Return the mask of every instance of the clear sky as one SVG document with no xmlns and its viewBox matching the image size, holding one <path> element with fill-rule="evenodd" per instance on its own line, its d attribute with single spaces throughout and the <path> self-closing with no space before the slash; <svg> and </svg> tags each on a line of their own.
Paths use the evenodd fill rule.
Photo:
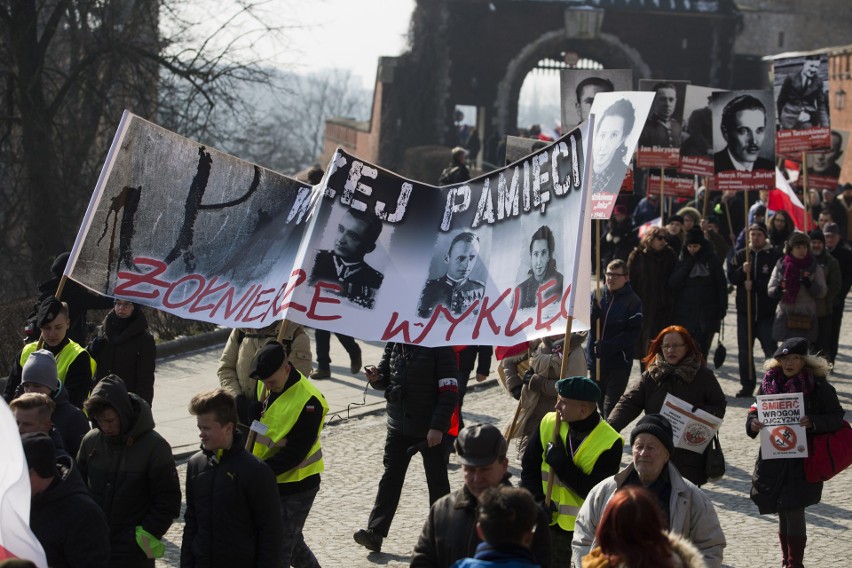
<svg viewBox="0 0 852 568">
<path fill-rule="evenodd" d="M 294 4 L 300 27 L 287 32 L 291 52 L 281 62 L 297 72 L 306 72 L 313 69 L 330 68 L 350 69 L 354 75 L 359 75 L 365 87 L 372 88 L 374 82 L 377 63 L 379 56 L 396 56 L 406 50 L 406 37 L 411 16 L 415 4 L 414 0 L 308 0 Z"/>
</svg>

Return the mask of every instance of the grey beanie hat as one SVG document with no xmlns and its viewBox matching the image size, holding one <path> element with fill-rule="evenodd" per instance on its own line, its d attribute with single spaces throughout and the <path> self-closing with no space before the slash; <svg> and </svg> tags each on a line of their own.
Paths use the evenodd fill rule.
<svg viewBox="0 0 852 568">
<path fill-rule="evenodd" d="M 41 349 L 30 354 L 23 367 L 21 377 L 21 384 L 32 383 L 43 385 L 51 389 L 51 391 L 56 391 L 59 385 L 56 361 L 54 355 L 49 351 L 45 349 Z"/>
</svg>

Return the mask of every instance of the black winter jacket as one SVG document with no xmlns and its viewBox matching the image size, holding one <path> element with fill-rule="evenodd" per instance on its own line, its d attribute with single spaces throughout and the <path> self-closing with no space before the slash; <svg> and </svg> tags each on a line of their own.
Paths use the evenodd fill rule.
<svg viewBox="0 0 852 568">
<path fill-rule="evenodd" d="M 750 266 L 752 287 L 751 296 L 751 306 L 753 321 L 774 318 L 778 300 L 768 295 L 768 286 L 772 272 L 781 256 L 780 252 L 768 243 L 760 250 L 750 249 L 751 267 Z M 736 287 L 736 306 L 739 314 L 746 315 L 747 294 L 745 289 L 746 275 L 743 269 L 746 259 L 744 248 L 737 251 L 734 257 L 728 263 L 728 281 Z"/>
<path fill-rule="evenodd" d="M 91 398 L 103 397 L 114 407 L 122 422 L 122 435 L 106 437 L 99 428 L 91 430 L 83 439 L 77 459 L 81 473 L 95 500 L 105 512 L 110 529 L 111 566 L 152 566 L 135 540 L 135 527 L 140 526 L 158 538 L 162 537 L 180 513 L 181 499 L 180 485 L 170 445 L 154 429 L 154 421 L 149 405 L 137 395 L 127 392 L 119 382 L 107 377 L 95 386 Z"/>
<path fill-rule="evenodd" d="M 590 370 L 596 367 L 593 349 L 595 342 L 599 340 L 601 364 L 602 369 L 628 368 L 632 366 L 635 344 L 641 332 L 643 319 L 642 302 L 628 283 L 614 292 L 605 287 L 598 306 L 595 301 L 595 292 L 591 296 L 591 318 L 590 339 L 587 345 L 587 359 Z M 601 334 L 599 339 L 596 334 L 598 320 L 600 323 Z"/>
<path fill-rule="evenodd" d="M 692 333 L 696 331 L 713 332 L 717 331 L 727 309 L 727 283 L 722 266 L 707 242 L 696 255 L 692 255 L 685 249 L 669 280 L 669 285 L 675 294 L 674 323 L 683 326 Z"/>
<path fill-rule="evenodd" d="M 155 341 L 148 329 L 147 318 L 138 305 L 127 319 L 119 318 L 112 310 L 106 317 L 98 330 L 98 335 L 90 342 L 89 350 L 97 364 L 95 377 L 97 381 L 110 374 L 115 374 L 123 379 L 129 391 L 135 393 L 144 399 L 148 404 L 152 405 L 154 389 L 156 350 Z"/>
<path fill-rule="evenodd" d="M 51 419 L 62 440 L 63 447 L 71 457 L 76 457 L 83 438 L 90 429 L 90 424 L 84 413 L 78 408 L 71 404 L 66 388 L 60 387 L 52 396 L 56 406 Z"/>
<path fill-rule="evenodd" d="M 105 568 L 109 563 L 109 529 L 103 512 L 93 500 L 70 456 L 57 457 L 57 471 L 53 483 L 43 492 L 32 497 L 30 515 L 30 527 L 44 549 L 48 564 L 53 568 Z"/>
<path fill-rule="evenodd" d="M 760 514 L 776 513 L 785 509 L 806 507 L 820 502 L 823 483 L 808 483 L 805 477 L 804 458 L 778 459 L 763 459 L 759 450 L 752 477 L 751 499 L 758 507 Z M 813 427 L 805 432 L 809 441 L 816 434 L 836 431 L 842 426 L 844 411 L 839 402 L 835 388 L 823 377 L 815 377 L 815 387 L 810 395 L 804 395 L 805 415 L 811 418 Z M 745 425 L 747 435 L 753 439 L 759 434 L 750 429 L 751 422 L 757 418 L 757 406 L 753 405 L 748 414 Z M 758 393 L 762 394 L 762 386 Z"/>
<path fill-rule="evenodd" d="M 398 343 L 388 343 L 378 366 L 379 380 L 371 384 L 375 388 L 385 391 L 387 403 L 388 429 L 407 436 L 425 438 L 430 429 L 436 429 L 446 434 L 458 400 L 458 367 L 456 355 L 451 347 L 436 347 L 432 348 Z"/>
<path fill-rule="evenodd" d="M 221 458 L 217 460 L 212 453 L 205 450 L 200 451 L 190 458 L 187 466 L 185 523 L 181 549 L 180 567 L 187 568 L 244 566 L 277 568 L 281 560 L 281 542 L 278 537 L 283 531 L 276 479 L 271 469 L 244 449 L 242 437 L 236 430 L 232 447 L 222 452 Z"/>
</svg>

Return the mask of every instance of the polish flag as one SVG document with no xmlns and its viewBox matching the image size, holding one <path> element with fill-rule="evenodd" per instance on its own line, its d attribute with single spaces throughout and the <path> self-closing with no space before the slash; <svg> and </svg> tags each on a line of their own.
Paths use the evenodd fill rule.
<svg viewBox="0 0 852 568">
<path fill-rule="evenodd" d="M 790 214 L 797 229 L 803 231 L 811 227 L 805 227 L 805 210 L 803 204 L 796 195 L 789 184 L 780 171 L 776 167 L 776 189 L 769 191 L 767 209 L 774 211 L 783 210 Z"/>
<path fill-rule="evenodd" d="M 653 227 L 659 227 L 663 226 L 662 222 L 660 217 L 657 217 L 643 224 L 638 227 L 638 237 L 641 239 L 648 230 Z"/>
</svg>

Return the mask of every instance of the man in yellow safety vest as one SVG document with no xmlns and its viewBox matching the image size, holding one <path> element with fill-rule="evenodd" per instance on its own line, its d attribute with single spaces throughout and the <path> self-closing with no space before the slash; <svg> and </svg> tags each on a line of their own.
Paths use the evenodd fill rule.
<svg viewBox="0 0 852 568">
<path fill-rule="evenodd" d="M 259 423 L 252 424 L 252 430 L 257 434 L 252 452 L 270 467 L 276 476 L 284 528 L 281 538 L 284 550 L 282 566 L 319 567 L 316 557 L 305 542 L 302 530 L 320 486 L 320 474 L 324 469 L 320 437 L 328 405 L 322 393 L 288 361 L 288 353 L 280 342 L 270 342 L 260 349 L 253 360 L 249 376 L 257 381 L 257 398 L 262 404 L 262 412 Z"/>
<path fill-rule="evenodd" d="M 521 487 L 528 489 L 540 504 L 544 505 L 550 471 L 555 472 L 550 503 L 546 508 L 551 518 L 550 526 L 552 550 L 551 562 L 553 566 L 570 566 L 572 549 L 571 545 L 576 516 L 589 491 L 598 483 L 618 471 L 624 442 L 620 435 L 602 419 L 598 412 L 597 404 L 601 397 L 601 390 L 593 380 L 582 376 L 574 376 L 557 380 L 556 387 L 558 397 L 554 412 L 547 413 L 532 434 L 522 459 Z M 554 438 L 558 413 L 558 436 Z"/>
</svg>

